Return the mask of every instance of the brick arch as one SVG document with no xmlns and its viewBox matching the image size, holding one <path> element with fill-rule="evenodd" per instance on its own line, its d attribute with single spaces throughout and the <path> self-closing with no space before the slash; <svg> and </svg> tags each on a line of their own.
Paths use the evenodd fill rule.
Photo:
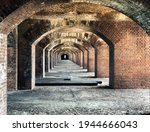
<svg viewBox="0 0 150 132">
<path fill-rule="evenodd" d="M 57 45 L 59 45 L 59 43 L 55 43 L 54 42 L 58 40 L 62 40 L 65 39 L 65 40 L 67 39 L 62 37 L 60 38 L 59 38 L 53 41 L 46 46 L 45 49 L 50 48 L 51 49 L 55 47 Z M 83 45 L 78 43 L 76 43 L 73 41 L 68 39 L 66 42 L 72 42 L 78 45 L 83 47 Z M 53 42 L 54 44 L 54 45 L 51 46 L 53 47 L 50 47 Z"/>
<path fill-rule="evenodd" d="M 32 44 L 33 45 L 37 46 L 35 45 L 37 44 L 44 38 L 54 32 L 67 28 L 67 26 L 63 26 L 65 27 L 59 27 L 46 32 L 36 39 Z"/>
<path fill-rule="evenodd" d="M 61 49 L 59 48 L 63 47 L 63 45 L 59 45 L 61 46 L 56 47 L 53 52 L 55 53 L 60 52 L 66 52 L 75 53 L 73 54 L 78 55 L 79 52 L 81 51 L 82 52 L 79 48 L 72 46 L 67 48 Z"/>
<path fill-rule="evenodd" d="M 73 57 L 72 60 L 73 62 L 78 64 L 79 65 L 84 68 L 85 59 L 84 54 L 85 56 L 85 51 L 88 52 L 86 47 L 83 47 L 85 46 L 74 42 L 71 42 L 74 44 L 72 45 L 66 49 L 65 50 L 68 51 L 66 50 L 71 51 L 73 52 L 73 50 L 75 55 L 76 53 L 75 57 L 78 56 L 76 57 L 80 57 L 80 59 L 77 59 L 76 63 L 74 59 L 73 61 Z M 59 47 L 56 47 L 58 48 L 54 51 L 55 53 L 63 51 L 64 49 L 59 49 Z M 60 48 L 64 46 L 62 44 Z M 68 41 L 67 41 L 65 42 L 70 42 Z M 86 62 L 87 64 L 87 59 Z"/>
<path fill-rule="evenodd" d="M 124 71 L 125 68 L 127 70 L 132 69 L 128 72 L 131 74 L 127 75 L 123 74 L 127 77 L 119 77 L 122 76 L 122 75 L 121 71 L 117 80 L 119 80 L 119 84 L 116 85 L 116 87 L 120 87 L 122 84 L 123 80 L 127 81 L 125 82 L 131 82 L 129 81 L 133 79 L 135 81 L 132 83 L 134 83 L 138 82 L 138 86 L 140 87 L 144 87 L 142 86 L 143 84 L 145 88 L 146 87 L 149 85 L 148 82 L 145 81 L 149 79 L 149 58 L 148 56 L 150 48 L 149 50 L 148 46 L 149 47 L 150 38 L 149 37 L 142 28 L 140 28 L 137 24 L 133 22 L 129 22 L 129 25 L 125 23 L 118 23 L 116 27 L 116 23 L 110 23 L 104 22 L 106 23 L 101 23 L 101 25 L 96 26 L 98 27 L 88 28 L 92 32 L 100 35 L 97 36 L 100 36 L 105 40 L 107 44 L 110 43 L 110 44 L 113 43 L 115 44 L 115 49 L 114 49 L 113 45 L 110 50 L 111 51 L 113 51 L 115 50 L 115 57 L 117 59 L 113 60 L 114 56 L 114 54 L 111 52 L 113 57 L 112 58 L 110 61 L 111 67 L 113 67 L 115 66 L 116 70 L 115 70 L 116 72 L 119 67 L 119 69 Z M 127 69 L 119 62 L 121 62 L 125 63 L 123 64 L 126 65 L 130 64 L 128 62 L 132 65 L 135 63 L 137 67 L 137 68 L 134 68 L 134 66 L 127 67 L 129 68 Z M 133 76 L 132 70 L 133 72 L 134 70 L 138 77 L 137 80 L 131 76 Z M 130 61 L 131 56 L 128 59 L 128 55 L 130 54 L 130 50 L 131 48 L 133 54 L 131 54 L 132 55 L 132 59 Z M 141 67 L 140 72 L 141 73 L 143 74 L 141 78 L 140 76 L 141 74 L 138 75 L 139 68 L 138 67 Z M 138 49 L 137 51 L 135 50 L 137 45 L 139 47 L 141 45 L 139 44 L 140 42 L 142 47 L 143 44 L 143 47 L 139 48 Z M 114 32 L 110 32 L 110 29 L 112 28 Z M 122 58 L 119 58 L 120 54 L 122 54 Z M 128 83 L 126 83 L 125 86 L 128 87 Z M 114 66 L 113 62 L 115 61 L 116 63 Z M 128 80 L 126 80 L 126 78 L 131 78 Z M 136 86 L 136 84 L 132 87 L 130 88 L 132 88 Z M 144 82 L 146 82 L 146 85 L 144 85 Z M 141 58 L 143 59 L 138 59 L 136 58 Z M 124 59 L 127 60 L 123 62 Z M 114 71 L 112 70 L 110 70 L 110 72 Z M 134 60 L 135 60 L 135 62 L 131 61 Z M 122 46 L 121 48 L 120 50 L 120 46 Z M 144 70 L 146 72 L 142 72 Z M 107 37 L 107 38 L 105 37 L 106 35 Z M 115 74 L 114 73 L 110 73 L 113 74 Z M 114 82 L 114 80 L 111 81 Z M 121 38 L 120 36 L 121 33 Z M 130 47 L 130 49 L 129 48 L 127 47 Z M 142 51 L 144 50 L 145 52 Z M 107 26 L 108 24 L 108 28 Z"/>
<path fill-rule="evenodd" d="M 68 51 L 63 51 L 59 53 L 61 57 L 63 54 L 67 54 L 69 57 L 69 53 L 72 53 Z"/>
<path fill-rule="evenodd" d="M 32 90 L 35 86 L 35 48 L 38 43 L 44 38 L 51 33 L 61 30 L 66 28 L 67 27 L 62 27 L 60 28 L 59 26 L 59 28 L 52 30 L 51 30 L 47 32 L 41 36 L 36 40 L 33 42 L 32 47 L 32 58 L 31 56 L 32 60 L 32 75 L 31 73 L 32 77 L 32 83 L 31 81 L 32 85 L 31 84 L 32 88 Z M 57 40 L 56 39 L 54 40 L 49 44 L 47 44 L 46 49 L 47 47 L 47 46 L 55 42 Z M 43 68 L 43 76 L 45 76 L 45 73 Z M 43 50 L 44 54 L 43 52 L 44 56 L 43 57 L 45 56 L 45 52 Z M 63 38 L 59 38 L 60 39 L 57 39 L 58 41 L 59 40 Z M 53 45 L 53 47 L 55 46 L 57 45 Z"/>
<path fill-rule="evenodd" d="M 109 66 L 110 64 L 109 69 L 110 69 L 109 72 L 110 70 L 109 77 L 110 77 L 109 82 L 111 88 L 113 88 L 114 84 L 114 45 L 109 38 L 106 38 L 108 37 L 104 35 L 100 32 L 99 32 L 92 28 L 83 26 L 79 26 L 75 28 L 80 29 L 86 32 L 87 33 L 88 33 L 92 34 L 102 39 L 106 42 L 107 45 L 108 43 L 110 54 L 110 61 Z M 33 42 L 32 47 L 32 54 L 33 52 L 31 59 L 32 57 L 32 72 L 33 70 L 32 75 L 32 88 L 36 87 L 35 86 L 35 69 L 34 71 L 35 67 L 35 46 L 44 38 L 51 33 L 55 32 L 59 32 L 57 31 L 62 30 L 66 28 L 66 26 L 61 26 L 63 27 L 59 27 L 55 29 L 49 31 L 40 36 L 38 39 Z"/>
<path fill-rule="evenodd" d="M 54 48 L 56 52 L 57 51 L 66 50 L 77 51 L 79 49 L 77 48 L 73 46 L 71 46 L 63 49 L 59 49 L 64 46 L 63 45 L 59 45 L 58 47 Z"/>
<path fill-rule="evenodd" d="M 84 0 L 74 0 L 70 1 L 70 0 L 56 1 L 49 1 L 47 4 L 47 1 L 39 0 L 31 0 L 31 1 L 22 6 L 13 12 L 4 19 L 0 24 L 0 32 L 4 34 L 7 34 L 23 21 L 29 17 L 42 10 L 48 6 L 48 4 L 53 5 L 51 4 L 64 3 L 79 3 L 81 2 L 94 4 L 98 4 L 112 8 L 120 12 L 121 12 L 127 16 L 128 16 L 138 23 L 149 33 L 150 33 L 150 26 L 149 22 L 150 18 L 146 16 L 149 14 L 149 9 L 145 6 L 134 1 L 135 2 L 129 1 L 131 2 L 122 2 L 115 0 L 110 0 L 112 1 L 106 0 L 107 1 L 91 0 L 88 1 Z M 140 10 L 137 10 L 138 9 Z"/>
<path fill-rule="evenodd" d="M 104 28 L 106 23 L 102 23 L 99 25 L 95 25 L 100 27 L 99 28 L 99 29 L 96 28 L 98 27 L 95 27 L 95 31 L 97 30 L 102 32 L 106 37 L 107 35 L 107 39 L 108 38 L 114 43 L 118 43 L 117 41 L 120 41 L 118 40 L 121 38 L 117 36 L 120 36 L 121 33 L 120 32 L 122 28 L 118 30 L 117 29 L 113 29 L 118 31 L 117 32 L 116 31 L 114 35 L 114 32 L 112 36 L 112 34 L 109 30 L 109 28 Z M 24 13 L 28 16 L 26 17 L 30 17 L 27 15 L 32 15 L 33 12 L 33 14 L 37 12 L 36 11 L 38 12 L 46 7 L 44 6 L 46 5 L 44 5 L 39 2 L 37 5 L 36 1 L 33 5 L 32 1 L 30 2 L 32 3 L 30 6 L 30 3 L 27 3 L 27 7 L 26 5 L 25 8 L 22 8 L 24 12 L 26 9 L 26 7 L 27 9 L 29 5 L 30 8 L 34 5 L 34 8 L 33 7 L 30 11 L 31 11 L 31 12 L 28 12 Z M 139 29 L 137 30 L 141 30 L 138 32 L 143 32 L 144 35 L 146 33 L 135 23 L 133 24 L 137 26 L 131 30 L 133 30 L 133 35 L 137 27 Z M 108 23 L 108 25 L 107 23 L 108 27 L 117 27 L 112 24 Z M 23 19 L 24 15 L 23 17 L 22 15 L 20 19 L 18 17 L 18 20 L 21 20 L 18 22 L 20 23 Z M 2 23 L 2 26 L 5 22 L 5 21 L 7 22 L 6 18 Z M 4 30 L 6 34 L 6 30 L 7 28 L 5 27 L 1 29 L 6 29 Z M 12 23 L 10 24 L 13 24 L 13 22 L 17 22 L 17 19 L 15 21 L 11 21 Z M 32 13 L 32 10 L 33 9 L 34 9 L 36 8 L 35 12 L 34 10 Z M 116 41 L 116 38 L 119 38 L 119 39 Z M 39 9 L 39 5 L 38 4 L 40 4 L 40 8 Z M 98 3 L 96 4 L 100 4 L 102 3 Z M 92 3 L 92 1 L 89 2 Z M 14 24 L 13 27 L 15 26 Z M 19 16 L 19 14 L 17 15 Z M 128 28 L 130 28 L 129 26 Z M 9 24 L 9 21 L 8 22 Z M 7 24 L 6 25 L 7 27 Z"/>
<path fill-rule="evenodd" d="M 50 49 L 51 50 L 57 46 L 61 44 L 60 43 L 53 43 L 56 41 L 57 42 L 57 40 L 61 40 L 64 38 L 60 38 L 58 39 L 57 39 L 48 44 L 47 43 L 47 47 L 46 45 L 45 48 L 43 50 L 43 77 L 45 77 L 45 72 L 46 70 L 45 71 L 46 67 L 45 65 L 44 62 L 45 64 L 45 59 L 44 59 L 46 55 L 46 52 L 44 51 L 48 50 L 48 57 L 50 53 Z M 82 50 L 83 53 L 83 50 L 88 50 L 81 44 L 75 43 L 74 41 L 70 40 L 66 42 L 71 42 L 75 44 L 76 46 L 77 44 L 76 48 L 78 46 L 80 50 Z M 48 62 L 48 66 L 49 68 L 48 67 L 47 69 L 49 72 L 50 70 L 49 71 L 50 66 L 50 62 L 49 61 L 51 60 L 47 60 Z M 32 77 L 34 76 L 33 73 L 34 75 L 33 71 L 35 71 L 34 67 L 33 69 L 32 67 Z M 34 86 L 34 85 L 35 84 L 31 85 Z M 31 82 L 34 83 L 36 82 Z M 66 38 L 65 39 L 66 41 Z M 35 59 L 35 56 L 34 57 Z"/>
<path fill-rule="evenodd" d="M 150 86 L 149 81 L 146 80 L 149 80 L 150 69 L 149 64 L 150 60 L 149 56 L 150 50 L 149 45 L 150 47 L 150 38 L 136 23 L 132 22 L 133 23 L 129 23 L 130 25 L 125 24 L 127 23 L 120 23 L 117 26 L 118 29 L 116 33 L 114 29 L 110 35 L 110 28 L 107 28 L 107 24 L 109 25 L 108 27 L 110 27 L 109 23 L 104 23 L 103 22 L 101 26 L 97 27 L 94 27 L 97 29 L 93 29 L 89 28 L 91 32 L 95 33 L 96 34 L 106 41 L 107 45 L 109 42 L 112 46 L 114 42 L 114 48 L 113 45 L 110 49 L 111 52 L 113 57 L 112 58 L 110 62 L 111 66 L 116 71 L 112 73 L 114 77 L 112 81 L 116 85 L 111 85 L 117 88 L 121 87 L 136 88 L 136 87 L 141 88 L 146 88 Z M 116 24 L 111 23 L 111 27 L 115 29 L 116 28 Z M 123 36 L 118 39 L 117 37 L 120 36 L 120 31 Z M 111 73 L 114 70 L 110 70 Z M 125 83 L 123 85 L 122 81 L 123 82 Z M 112 53 L 113 51 L 116 53 Z M 126 71 L 128 71 L 128 75 L 127 73 Z M 106 28 L 103 27 L 106 26 Z"/>
<path fill-rule="evenodd" d="M 82 30 L 86 33 L 89 33 L 99 37 L 103 39 L 105 39 L 103 40 L 107 42 L 110 43 L 109 39 L 100 31 L 98 31 L 95 29 L 91 27 L 85 26 L 74 26 L 76 27 L 72 27 L 80 30 Z M 32 44 L 33 45 L 35 45 L 36 46 L 39 42 L 50 34 L 56 32 L 58 32 L 62 30 L 62 32 L 64 28 L 65 29 L 69 27 L 67 26 L 63 26 L 56 28 L 46 32 L 36 39 Z"/>
</svg>

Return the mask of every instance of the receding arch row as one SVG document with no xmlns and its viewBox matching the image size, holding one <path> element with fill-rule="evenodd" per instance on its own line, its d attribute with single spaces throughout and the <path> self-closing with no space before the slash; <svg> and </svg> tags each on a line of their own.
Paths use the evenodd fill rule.
<svg viewBox="0 0 150 132">
<path fill-rule="evenodd" d="M 91 28 L 87 27 L 79 27 L 76 29 L 81 29 L 85 31 L 87 32 L 85 33 L 90 32 L 92 34 L 94 34 L 104 40 L 109 46 L 111 50 L 109 51 L 111 51 L 110 54 L 110 60 L 112 63 L 109 64 L 114 65 L 113 63 L 114 58 L 111 57 L 114 57 L 113 44 L 110 40 L 101 33 L 98 32 Z M 35 64 L 34 66 L 35 62 L 35 47 L 41 39 L 53 31 L 48 31 L 48 32 L 44 34 L 35 41 L 32 45 L 32 54 L 33 52 L 32 57 L 32 69 L 35 69 Z M 113 78 L 112 75 L 113 77 L 113 67 L 115 66 L 111 66 L 109 72 L 110 70 L 110 78 L 111 78 L 110 81 L 110 86 L 113 87 Z M 35 82 L 35 73 L 36 72 L 32 73 L 32 88 L 34 88 L 35 84 L 34 86 Z M 67 27 L 64 27 L 60 28 L 53 30 L 56 32 L 58 29 L 58 31 L 66 28 Z"/>
<path fill-rule="evenodd" d="M 64 49 L 70 49 L 71 51 L 81 50 L 83 52 L 83 49 L 86 50 L 84 46 L 70 41 L 70 42 L 69 41 L 66 41 L 68 43 L 69 42 L 69 43 L 73 43 L 69 45 L 68 47 L 65 47 L 65 42 L 61 44 L 56 44 L 55 47 L 51 48 L 51 50 L 49 50 L 47 54 L 49 54 L 49 52 L 53 51 L 54 55 L 55 53 L 58 52 L 58 49 L 60 51 L 64 50 Z M 55 59 L 55 61 L 58 61 Z M 78 47 L 76 45 L 78 45 Z M 76 45 L 75 45 L 76 44 Z M 79 47 L 80 47 L 80 48 Z M 44 53 L 44 52 L 43 53 Z M 49 63 L 50 63 L 50 62 Z M 43 68 L 44 68 L 44 67 Z"/>
<path fill-rule="evenodd" d="M 61 47 L 56 47 L 58 48 L 54 49 L 53 53 L 54 51 L 54 55 L 56 53 L 57 56 L 60 52 L 67 52 L 67 51 L 71 53 L 70 55 L 70 59 L 81 67 L 83 67 L 83 62 L 84 64 L 83 59 L 84 55 L 82 54 L 84 54 L 82 50 L 80 48 L 76 47 L 73 46 L 73 45 L 70 47 L 63 47 L 63 45 L 59 46 Z M 75 55 L 75 58 L 71 57 L 74 55 Z M 57 61 L 56 59 L 55 61 Z"/>
<path fill-rule="evenodd" d="M 82 49 L 82 53 L 85 49 L 88 53 L 88 49 L 80 42 L 81 43 L 76 43 L 76 41 L 72 41 L 69 39 L 70 40 L 65 42 L 69 43 L 67 42 L 72 42 L 74 46 L 80 49 L 81 51 Z M 52 47 L 51 43 L 47 45 L 43 50 L 43 54 L 45 57 L 45 51 L 47 48 L 48 52 L 48 57 L 50 53 L 50 52 L 54 47 L 58 45 L 61 45 L 59 43 L 55 43 L 55 46 L 53 45 Z M 50 67 L 50 65 L 49 62 L 50 64 L 49 60 L 50 61 L 49 59 L 48 63 L 49 61 L 48 65 L 49 65 L 48 67 Z M 59 41 L 56 40 L 56 42 L 59 42 Z M 60 38 L 58 39 L 62 39 L 64 38 Z M 44 69 L 43 69 L 43 71 L 46 71 Z M 83 67 L 86 68 L 86 67 L 87 66 Z M 50 71 L 49 69 L 48 71 Z M 66 39 L 65 38 L 65 40 L 66 40 Z M 54 42 L 55 42 L 55 41 L 54 40 Z M 43 72 L 43 73 L 44 73 L 44 72 Z"/>
<path fill-rule="evenodd" d="M 48 53 L 48 55 L 50 51 L 54 48 L 59 46 L 60 45 L 64 45 L 60 43 L 54 43 L 56 42 L 60 42 L 58 41 L 59 39 L 56 40 L 46 46 L 43 50 L 43 75 L 45 78 L 45 58 L 44 60 L 45 56 L 45 52 L 48 47 L 49 47 Z M 32 59 L 32 86 L 34 89 L 35 79 L 35 62 L 34 64 L 35 60 L 35 54 L 33 54 Z M 76 43 L 73 41 L 72 41 L 69 39 L 70 40 L 65 42 L 71 42 L 76 45 L 78 45 L 79 48 L 80 46 L 80 51 L 81 49 L 83 53 L 83 50 L 87 50 L 83 45 Z M 32 49 L 35 50 L 35 45 L 32 45 Z M 32 53 L 34 53 L 33 50 Z M 64 38 L 59 38 L 62 39 Z M 49 66 L 50 68 L 50 65 Z"/>
<path fill-rule="evenodd" d="M 33 57 L 32 56 L 32 58 L 33 58 Z M 32 73 L 32 75 L 33 75 L 33 74 Z M 32 76 L 32 78 L 33 78 L 33 77 Z"/>
</svg>

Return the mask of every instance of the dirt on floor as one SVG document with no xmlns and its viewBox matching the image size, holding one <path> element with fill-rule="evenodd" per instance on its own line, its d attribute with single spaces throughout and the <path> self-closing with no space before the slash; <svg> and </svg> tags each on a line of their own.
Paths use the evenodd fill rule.
<svg viewBox="0 0 150 132">
<path fill-rule="evenodd" d="M 130 114 L 128 115 L 150 114 L 150 89 L 105 89 L 100 87 L 94 86 L 56 86 L 51 86 L 43 87 L 36 87 L 36 89 L 29 91 L 21 91 L 9 92 L 8 95 L 8 114 L 11 115 L 46 115 L 86 115 L 84 114 L 91 115 L 125 115 Z"/>
</svg>

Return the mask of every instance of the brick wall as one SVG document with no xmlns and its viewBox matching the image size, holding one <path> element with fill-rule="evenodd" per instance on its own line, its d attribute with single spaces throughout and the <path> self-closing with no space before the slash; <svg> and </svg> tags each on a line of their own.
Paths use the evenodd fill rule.
<svg viewBox="0 0 150 132">
<path fill-rule="evenodd" d="M 42 77 L 43 71 L 43 48 L 38 45 L 36 45 L 36 77 Z"/>
<path fill-rule="evenodd" d="M 103 41 L 104 42 L 100 42 L 97 44 L 96 51 L 97 51 L 96 54 L 97 55 L 96 59 L 97 57 L 96 62 L 96 70 L 97 68 L 96 73 L 97 71 L 96 76 L 96 77 L 101 78 L 109 78 L 109 46 Z"/>
<path fill-rule="evenodd" d="M 99 28 L 101 32 L 109 38 L 114 44 L 115 49 L 114 50 L 114 72 L 115 70 L 114 79 L 114 87 L 117 88 L 147 88 L 150 86 L 148 80 L 150 79 L 149 74 L 150 76 L 150 70 L 149 66 L 150 62 L 149 56 L 150 38 L 142 28 L 134 22 L 133 21 L 111 22 L 106 22 L 106 21 L 99 24 Z"/>
<path fill-rule="evenodd" d="M 84 62 L 83 67 L 85 69 L 87 69 L 87 59 L 88 53 L 87 52 L 89 51 L 85 50 L 84 51 L 84 60 L 83 64 Z"/>
<path fill-rule="evenodd" d="M 82 66 L 82 62 L 81 51 L 79 50 L 77 54 L 77 64 L 80 66 Z"/>
<path fill-rule="evenodd" d="M 9 91 L 14 90 L 16 90 L 16 43 L 15 32 L 16 31 L 12 32 L 8 35 L 7 43 L 8 41 L 7 56 L 8 57 L 7 64 L 7 88 Z"/>
<path fill-rule="evenodd" d="M 46 49 L 45 54 L 45 58 L 46 56 L 45 61 L 45 71 L 48 72 L 48 51 Z"/>
<path fill-rule="evenodd" d="M 20 90 L 31 89 L 31 47 L 30 42 L 25 39 L 24 36 L 24 32 L 25 32 L 27 27 L 23 25 L 19 25 L 18 30 L 18 89 Z"/>
<path fill-rule="evenodd" d="M 150 25 L 149 8 L 149 4 L 148 0 L 145 3 L 144 1 L 144 5 L 141 1 L 141 4 L 137 3 L 136 1 L 132 2 L 126 0 L 124 3 L 124 1 L 112 0 L 101 0 L 103 1 L 97 0 L 73 0 L 73 2 L 78 2 L 91 3 L 104 5 L 108 7 L 110 7 L 116 10 L 118 10 L 122 12 L 128 16 L 130 16 L 136 21 L 149 33 L 150 33 Z M 5 32 L 6 33 L 10 32 L 14 27 L 14 25 L 21 23 L 22 21 L 37 12 L 38 12 L 48 5 L 47 3 L 44 5 L 40 3 L 39 2 L 41 1 L 33 0 L 35 1 L 31 1 L 25 5 L 21 7 L 13 13 L 10 14 L 9 17 L 6 17 L 0 26 L 0 30 Z M 6 10 L 8 9 L 6 8 L 5 8 Z M 57 8 L 56 9 L 57 11 Z M 14 18 L 16 19 L 13 19 Z"/>
<path fill-rule="evenodd" d="M 89 47 L 88 49 L 89 53 L 88 60 L 89 58 L 89 62 L 87 63 L 89 63 L 88 66 L 88 71 L 90 72 L 94 72 L 95 70 L 95 51 L 93 47 Z"/>
<path fill-rule="evenodd" d="M 7 103 L 7 62 L 6 64 L 7 60 L 7 36 L 3 34 L 0 34 L 0 115 L 5 114 L 6 114 L 7 110 L 7 105 L 6 107 Z"/>
</svg>

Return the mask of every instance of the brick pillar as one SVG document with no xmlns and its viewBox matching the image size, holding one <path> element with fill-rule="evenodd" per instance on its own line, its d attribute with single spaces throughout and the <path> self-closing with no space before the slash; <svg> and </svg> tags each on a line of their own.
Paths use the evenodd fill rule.
<svg viewBox="0 0 150 132">
<path fill-rule="evenodd" d="M 7 35 L 1 34 L 0 35 L 0 115 L 5 114 L 7 114 Z"/>
<path fill-rule="evenodd" d="M 53 59 L 53 67 L 55 67 L 55 53 L 56 52 L 52 51 L 53 53 L 53 57 L 52 55 Z"/>
<path fill-rule="evenodd" d="M 31 57 L 32 65 L 31 64 L 32 68 L 32 80 L 31 78 L 32 82 L 31 88 L 34 89 L 35 87 L 35 56 L 36 50 L 35 49 L 35 45 L 32 45 L 32 53 Z"/>
<path fill-rule="evenodd" d="M 83 54 L 84 54 L 83 58 L 84 57 L 83 65 L 83 69 L 87 69 L 87 64 L 88 52 L 87 50 L 84 50 Z"/>
<path fill-rule="evenodd" d="M 75 57 L 76 59 L 75 58 L 75 62 L 78 66 L 79 62 L 78 64 L 79 60 L 78 62 L 79 58 L 78 57 L 78 52 Z"/>
<path fill-rule="evenodd" d="M 43 77 L 43 68 L 44 66 L 45 67 L 45 61 L 44 61 L 44 65 L 43 67 L 43 60 L 46 60 L 45 59 L 45 54 L 43 57 L 43 48 L 38 45 L 36 45 L 36 56 L 35 54 L 36 58 L 36 68 L 35 66 L 36 70 L 36 78 Z M 44 69 L 44 70 L 45 70 L 46 69 Z"/>
<path fill-rule="evenodd" d="M 46 67 L 46 50 L 44 48 L 43 53 L 43 77 L 45 77 Z"/>
<path fill-rule="evenodd" d="M 50 64 L 52 70 L 54 68 L 54 64 L 53 55 L 53 51 L 51 49 L 50 54 Z"/>
<path fill-rule="evenodd" d="M 50 72 L 50 51 L 48 51 L 48 72 Z"/>
<path fill-rule="evenodd" d="M 72 60 L 70 61 L 74 62 L 74 53 L 72 53 Z"/>
<path fill-rule="evenodd" d="M 54 58 L 55 66 L 57 65 L 57 53 L 55 52 L 54 54 Z"/>
<path fill-rule="evenodd" d="M 84 57 L 85 59 L 84 55 L 84 51 L 82 51 L 82 69 L 84 66 Z"/>
<path fill-rule="evenodd" d="M 73 62 L 76 63 L 76 58 L 74 52 L 73 55 Z"/>
<path fill-rule="evenodd" d="M 69 60 L 73 61 L 73 56 L 70 52 L 69 56 Z"/>
<path fill-rule="evenodd" d="M 104 41 L 99 43 L 98 43 L 95 49 L 96 51 L 95 58 L 96 56 L 95 65 L 95 77 L 100 78 L 109 78 L 109 47 Z"/>
<path fill-rule="evenodd" d="M 48 72 L 48 52 L 49 51 L 45 50 L 45 72 Z"/>
<path fill-rule="evenodd" d="M 133 30 L 126 31 L 126 33 L 124 33 L 124 37 L 120 40 L 118 44 L 115 45 L 114 62 L 115 63 L 114 68 L 114 88 L 149 88 L 150 86 L 150 53 L 148 53 L 150 45 L 150 40 L 148 35 L 145 35 L 144 31 L 142 32 L 139 28 L 135 26 L 135 27 L 134 31 L 136 31 L 135 35 L 132 31 Z"/>
<path fill-rule="evenodd" d="M 80 58 L 81 60 L 80 61 L 81 65 L 79 66 L 83 67 L 84 58 L 84 54 L 82 50 L 81 53 L 81 57 Z"/>
<path fill-rule="evenodd" d="M 78 53 L 78 64 L 81 68 L 82 66 L 82 52 L 80 50 Z"/>
<path fill-rule="evenodd" d="M 61 62 L 61 56 L 58 52 L 58 62 Z"/>
<path fill-rule="evenodd" d="M 32 73 L 31 69 L 32 69 L 31 63 L 32 59 L 31 55 L 32 53 L 30 52 L 32 52 L 31 48 L 32 50 L 31 46 L 26 40 L 23 36 L 22 34 L 23 30 L 23 28 L 24 27 L 20 26 L 18 28 L 18 89 L 20 90 L 24 90 L 31 89 L 31 78 L 32 74 L 30 73 Z"/>
<path fill-rule="evenodd" d="M 88 71 L 90 72 L 94 72 L 95 70 L 95 51 L 93 47 L 89 47 L 88 50 L 89 51 L 88 58 L 88 64 L 89 62 L 88 67 Z"/>
<path fill-rule="evenodd" d="M 149 88 L 150 90 L 150 36 L 146 35 L 148 36 L 144 36 L 143 34 L 143 39 L 142 44 L 146 44 L 144 49 L 145 55 L 145 63 L 146 63 L 144 67 L 145 67 L 144 73 L 145 73 L 143 76 L 143 80 L 142 81 L 143 83 L 141 84 L 144 84 L 144 88 Z"/>
<path fill-rule="evenodd" d="M 14 31 L 10 33 L 7 38 L 7 58 L 8 56 L 7 63 L 7 90 L 11 91 L 16 90 L 17 90 L 17 77 L 18 79 L 17 71 L 17 67 L 18 55 L 17 50 L 18 50 L 17 48 L 18 44 L 17 40 L 18 42 L 18 37 L 17 28 L 13 30 Z"/>
<path fill-rule="evenodd" d="M 54 50 L 53 53 L 53 60 L 54 64 L 53 62 L 55 68 L 56 64 L 56 56 Z"/>
</svg>

